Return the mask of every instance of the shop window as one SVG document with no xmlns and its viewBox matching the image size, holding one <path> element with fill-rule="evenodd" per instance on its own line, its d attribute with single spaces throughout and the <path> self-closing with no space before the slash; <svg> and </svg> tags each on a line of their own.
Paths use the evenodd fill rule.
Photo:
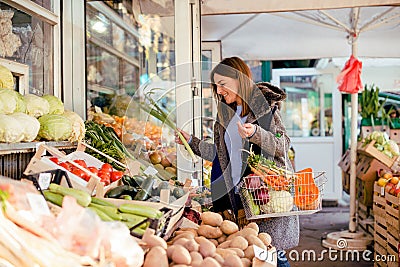
<svg viewBox="0 0 400 267">
<path fill-rule="evenodd" d="M 329 81 L 330 75 L 282 75 L 280 78 L 280 87 L 287 92 L 287 98 L 283 103 L 281 113 L 289 136 L 294 137 L 305 137 L 328 136 L 333 136 L 332 113 L 332 92 L 329 86 L 331 84 Z"/>
<path fill-rule="evenodd" d="M 52 0 L 30 0 L 33 2 L 40 6 L 41 6 L 51 11 L 54 11 L 54 1 Z"/>
<path fill-rule="evenodd" d="M 12 6 L 5 3 L 7 1 L 0 1 L 0 15 L 2 22 L 1 26 L 0 57 L 26 65 L 29 69 L 29 90 L 25 89 L 25 93 L 31 93 L 39 95 L 46 94 L 54 94 L 54 49 L 55 45 L 53 41 L 54 37 L 54 27 L 48 23 L 44 21 L 40 17 L 33 14 L 28 14 L 12 7 Z"/>
</svg>

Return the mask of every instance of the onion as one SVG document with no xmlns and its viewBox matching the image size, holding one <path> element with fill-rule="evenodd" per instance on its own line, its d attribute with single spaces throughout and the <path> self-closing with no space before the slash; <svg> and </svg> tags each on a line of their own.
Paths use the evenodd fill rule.
<svg viewBox="0 0 400 267">
<path fill-rule="evenodd" d="M 152 164 L 157 165 L 155 164 L 160 164 L 162 159 L 162 158 L 159 152 L 154 152 L 150 154 L 149 158 Z"/>
<path fill-rule="evenodd" d="M 263 187 L 257 188 L 253 193 L 254 199 L 257 204 L 264 205 L 268 203 L 270 199 L 269 192 L 268 188 L 264 186 Z"/>
</svg>

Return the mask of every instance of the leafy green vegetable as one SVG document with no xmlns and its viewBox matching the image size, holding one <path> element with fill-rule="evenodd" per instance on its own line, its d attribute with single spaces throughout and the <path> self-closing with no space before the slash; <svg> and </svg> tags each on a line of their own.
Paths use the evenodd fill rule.
<svg viewBox="0 0 400 267">
<path fill-rule="evenodd" d="M 64 105 L 60 99 L 55 96 L 51 95 L 43 95 L 42 98 L 46 100 L 49 104 L 49 114 L 63 114 L 64 112 Z"/>
<path fill-rule="evenodd" d="M 72 125 L 71 121 L 67 118 L 61 115 L 52 114 L 48 114 L 42 116 L 38 119 L 40 123 L 40 128 L 38 136 L 46 140 L 59 141 L 68 140 L 72 133 Z"/>
<path fill-rule="evenodd" d="M 38 96 L 31 94 L 29 94 L 24 96 L 24 101 L 26 106 L 27 114 L 31 116 L 33 116 L 37 118 L 43 115 L 44 115 L 48 114 L 50 110 L 50 106 L 48 101 Z"/>
</svg>

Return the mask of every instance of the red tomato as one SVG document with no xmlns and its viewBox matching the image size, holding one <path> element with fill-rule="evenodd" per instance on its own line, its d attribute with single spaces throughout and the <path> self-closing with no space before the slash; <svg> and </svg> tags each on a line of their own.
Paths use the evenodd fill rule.
<svg viewBox="0 0 400 267">
<path fill-rule="evenodd" d="M 120 179 L 122 178 L 120 177 L 122 177 L 124 173 L 121 171 L 114 171 L 111 173 L 110 180 L 112 182 L 114 182 Z"/>
<path fill-rule="evenodd" d="M 112 165 L 108 163 L 104 163 L 101 168 L 101 170 L 106 172 L 110 173 L 114 170 L 113 169 Z"/>
<path fill-rule="evenodd" d="M 91 172 L 96 175 L 98 175 L 99 170 L 95 167 L 88 167 L 87 169 Z"/>
<path fill-rule="evenodd" d="M 55 163 L 58 164 L 59 164 L 59 161 L 57 157 L 50 157 L 50 160 Z"/>
<path fill-rule="evenodd" d="M 99 177 L 101 182 L 103 182 L 105 186 L 109 185 L 110 183 L 110 173 L 106 172 L 100 170 L 98 173 L 98 177 Z"/>
<path fill-rule="evenodd" d="M 69 165 L 65 162 L 61 162 L 60 164 L 59 162 L 59 166 L 60 166 L 69 171 L 71 170 Z"/>
<path fill-rule="evenodd" d="M 87 179 L 85 179 L 86 173 L 84 171 L 77 168 L 75 168 L 72 172 L 72 173 L 81 178 L 85 180 Z"/>
<path fill-rule="evenodd" d="M 74 160 L 72 161 L 85 168 L 87 167 L 87 166 L 86 162 L 83 160 L 75 159 L 77 160 Z"/>
</svg>

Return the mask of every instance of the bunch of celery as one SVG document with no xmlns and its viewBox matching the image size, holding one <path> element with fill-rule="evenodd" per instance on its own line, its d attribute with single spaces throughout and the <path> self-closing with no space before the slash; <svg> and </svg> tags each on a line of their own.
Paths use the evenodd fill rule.
<svg viewBox="0 0 400 267">
<path fill-rule="evenodd" d="M 177 128 L 174 122 L 169 119 L 167 114 L 163 109 L 159 107 L 155 101 L 150 97 L 147 94 L 145 98 L 146 99 L 151 103 L 152 107 L 147 106 L 143 104 L 140 105 L 140 108 L 144 110 L 144 111 L 160 121 L 169 127 L 177 133 L 179 137 L 186 149 L 189 153 L 194 163 L 195 163 L 199 162 L 186 140 Z"/>
</svg>

